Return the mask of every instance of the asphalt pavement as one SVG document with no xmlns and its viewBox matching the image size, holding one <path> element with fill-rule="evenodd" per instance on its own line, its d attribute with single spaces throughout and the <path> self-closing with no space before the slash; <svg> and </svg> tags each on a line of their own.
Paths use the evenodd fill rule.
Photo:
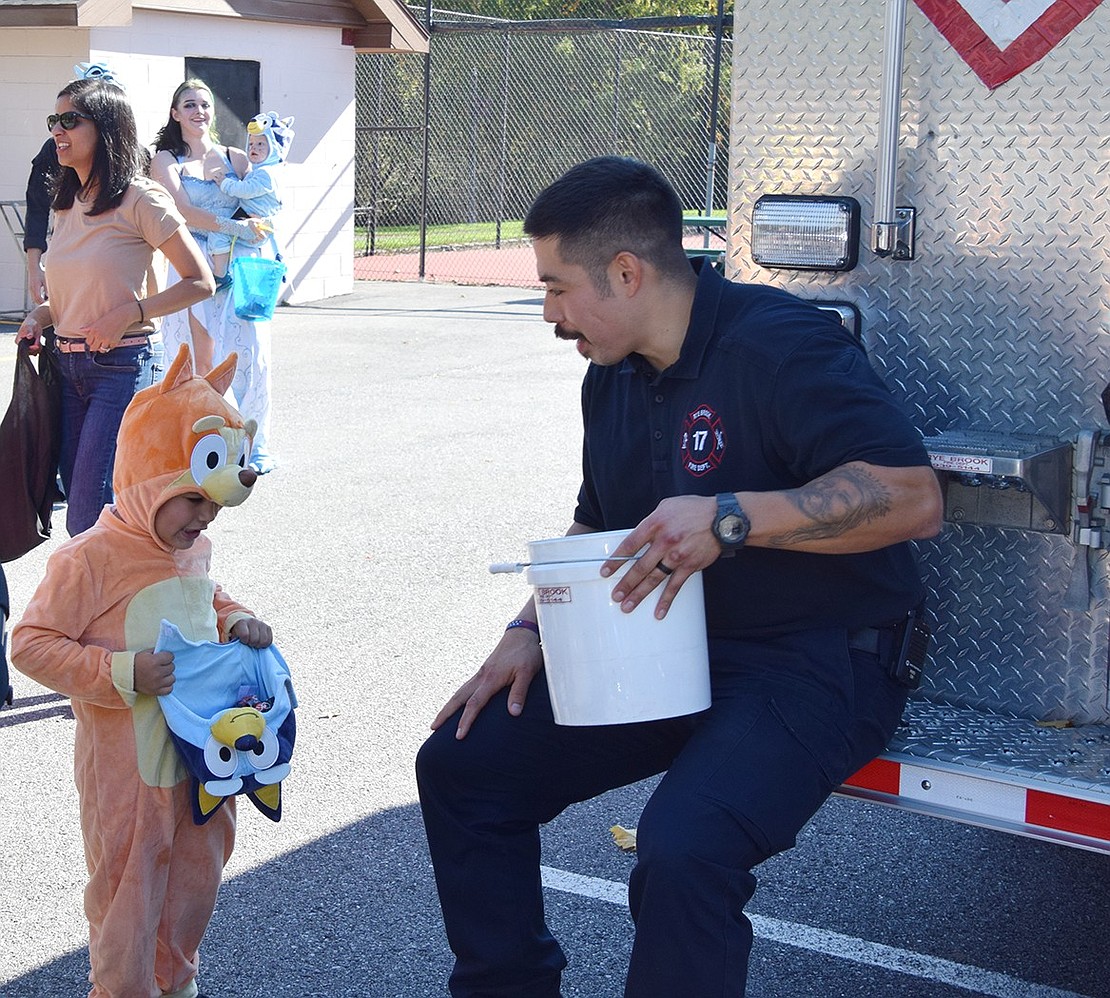
<svg viewBox="0 0 1110 998">
<path fill-rule="evenodd" d="M 412 760 L 439 705 L 479 664 L 528 594 L 522 575 L 490 575 L 490 563 L 524 560 L 528 540 L 561 535 L 569 524 L 579 477 L 579 387 L 584 362 L 542 323 L 539 293 L 527 289 L 360 282 L 354 294 L 279 311 L 273 324 L 276 471 L 264 477 L 244 505 L 223 511 L 211 529 L 214 578 L 271 624 L 300 696 L 297 746 L 278 825 L 243 803 L 236 849 L 202 953 L 201 987 L 214 998 L 370 996 L 376 998 L 443 996 L 450 966 L 416 799 Z M 993 995 L 1003 998 L 1109 996 L 1110 858 L 835 798 L 804 831 L 796 849 L 760 868 L 750 998 L 804 998 Z M 71 766 L 74 723 L 66 701 L 15 673 L 16 705 L 0 712 L 0 994 L 6 998 L 66 998 L 86 993 L 86 929 L 80 905 L 84 871 Z M 545 829 L 543 858 L 549 921 L 571 959 L 563 984 L 565 998 L 618 998 L 633 934 L 622 891 L 633 861 L 610 842 L 610 824 L 636 825 L 650 781 L 573 808 Z M 17 619 L 65 529 L 59 517 L 53 538 L 6 569 Z M 9 336 L 0 334 L 0 403 L 6 404 L 15 352 Z"/>
</svg>

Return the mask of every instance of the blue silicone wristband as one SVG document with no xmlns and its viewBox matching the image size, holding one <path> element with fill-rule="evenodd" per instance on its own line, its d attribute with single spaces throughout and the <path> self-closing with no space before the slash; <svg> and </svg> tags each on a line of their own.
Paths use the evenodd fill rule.
<svg viewBox="0 0 1110 998">
<path fill-rule="evenodd" d="M 524 628 L 534 632 L 538 637 L 540 633 L 538 624 L 530 620 L 521 618 L 517 618 L 509 622 L 506 627 L 506 631 L 517 628 Z"/>
</svg>

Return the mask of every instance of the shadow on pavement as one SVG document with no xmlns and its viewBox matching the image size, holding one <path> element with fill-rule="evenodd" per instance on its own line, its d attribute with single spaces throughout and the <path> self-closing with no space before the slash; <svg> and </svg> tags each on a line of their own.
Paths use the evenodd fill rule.
<svg viewBox="0 0 1110 998">
<path fill-rule="evenodd" d="M 423 826 L 416 804 L 379 813 L 225 881 L 202 950 L 200 986 L 212 998 L 257 998 L 260 994 L 280 998 L 337 998 L 357 995 L 378 998 L 413 998 L 444 994 L 451 959 L 442 930 L 431 869 L 423 844 Z M 70 953 L 3 986 L 4 998 L 67 998 L 85 994 L 88 968 L 87 948 Z M 256 819 L 249 806 L 245 805 L 241 817 Z"/>
<path fill-rule="evenodd" d="M 418 804 L 411 804 L 377 813 L 248 871 L 226 879 L 202 948 L 200 987 L 211 998 L 444 998 L 453 959 L 444 934 Z M 571 960 L 563 980 L 564 998 L 616 998 L 621 992 L 633 934 L 627 908 L 545 890 L 546 919 Z M 573 806 L 544 829 L 543 864 L 570 869 L 581 868 L 584 855 L 598 865 L 590 872 L 623 882 L 633 859 L 613 847 L 607 828 L 614 819 L 634 825 L 648 784 L 642 784 Z M 4 985 L 3 998 L 67 998 L 85 994 L 88 952 L 81 948 Z M 241 802 L 241 827 L 261 819 L 246 802 Z"/>
<path fill-rule="evenodd" d="M 56 693 L 26 697 L 15 697 L 13 703 L 0 710 L 0 729 L 46 718 L 56 717 L 74 720 L 70 698 Z"/>
</svg>

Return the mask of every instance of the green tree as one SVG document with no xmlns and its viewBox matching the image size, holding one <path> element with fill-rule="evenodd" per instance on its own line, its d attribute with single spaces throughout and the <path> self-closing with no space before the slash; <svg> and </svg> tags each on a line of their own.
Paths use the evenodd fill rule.
<svg viewBox="0 0 1110 998">
<path fill-rule="evenodd" d="M 673 181 L 687 208 L 702 208 L 706 199 L 709 124 L 715 46 L 711 28 L 699 27 L 680 32 L 671 29 L 534 31 L 490 23 L 481 31 L 442 31 L 433 33 L 429 119 L 428 219 L 434 224 L 471 224 L 521 218 L 539 189 L 575 162 L 599 154 L 631 155 L 655 163 Z M 372 79 L 360 69 L 359 123 L 367 131 L 359 137 L 358 205 L 375 207 L 371 215 L 383 224 L 411 224 L 419 218 L 420 162 L 412 157 L 415 133 L 388 135 L 388 126 L 419 118 L 421 83 L 416 64 L 378 68 Z M 518 22 L 526 16 L 648 17 L 716 13 L 716 0 L 576 0 L 471 0 L 452 7 Z M 719 166 L 714 177 L 714 205 L 726 203 L 729 48 L 722 59 L 715 147 Z M 384 57 L 360 56 L 360 66 Z"/>
</svg>

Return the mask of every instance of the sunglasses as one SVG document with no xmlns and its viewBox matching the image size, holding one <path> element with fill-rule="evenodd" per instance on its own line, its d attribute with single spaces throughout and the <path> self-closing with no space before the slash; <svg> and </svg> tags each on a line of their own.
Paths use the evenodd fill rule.
<svg viewBox="0 0 1110 998">
<path fill-rule="evenodd" d="M 47 116 L 46 120 L 48 131 L 52 131 L 56 124 L 61 124 L 64 130 L 69 131 L 75 129 L 81 119 L 92 121 L 92 117 L 77 111 L 68 111 L 60 114 L 52 114 Z"/>
</svg>

